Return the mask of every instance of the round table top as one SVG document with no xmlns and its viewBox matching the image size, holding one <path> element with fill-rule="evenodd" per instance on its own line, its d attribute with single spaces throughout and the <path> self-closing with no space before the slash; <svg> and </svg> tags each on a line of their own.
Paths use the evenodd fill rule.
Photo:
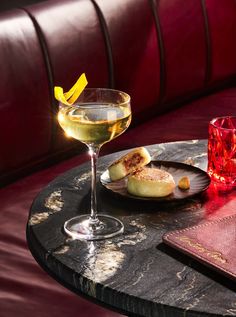
<svg viewBox="0 0 236 317">
<path fill-rule="evenodd" d="M 235 283 L 185 255 L 179 253 L 162 242 L 162 235 L 168 231 L 184 228 L 206 221 L 224 217 L 236 213 L 236 191 L 223 189 L 217 185 L 213 184 L 203 193 L 187 199 L 173 202 L 143 201 L 121 197 L 109 192 L 98 182 L 98 212 L 118 217 L 125 225 L 124 234 L 107 240 L 89 242 L 70 239 L 63 231 L 63 225 L 66 220 L 81 213 L 89 213 L 90 201 L 90 166 L 89 162 L 68 171 L 58 177 L 40 192 L 32 204 L 27 229 L 27 240 L 32 253 L 40 265 L 52 276 L 66 287 L 75 292 L 86 296 L 100 304 L 127 315 L 148 316 L 196 316 L 236 316 L 236 306 Z M 176 142 L 147 146 L 153 160 L 167 160 L 192 164 L 206 171 L 207 159 L 207 140 Z M 125 153 L 124 151 L 98 158 L 98 177 L 105 171 L 110 163 Z"/>
</svg>

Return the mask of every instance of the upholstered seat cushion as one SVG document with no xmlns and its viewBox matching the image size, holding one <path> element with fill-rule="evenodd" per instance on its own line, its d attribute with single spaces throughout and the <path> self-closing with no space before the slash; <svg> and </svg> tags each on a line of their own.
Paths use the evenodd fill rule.
<svg viewBox="0 0 236 317">
<path fill-rule="evenodd" d="M 235 114 L 236 116 L 236 87 L 232 87 L 196 100 L 186 104 L 169 112 L 154 118 L 142 124 L 138 125 L 135 129 L 131 129 L 127 131 L 121 136 L 115 140 L 104 146 L 104 152 L 117 150 L 123 148 L 128 148 L 143 145 L 180 140 L 199 139 L 206 139 L 208 136 L 208 123 L 213 117 L 230 115 Z"/>
</svg>

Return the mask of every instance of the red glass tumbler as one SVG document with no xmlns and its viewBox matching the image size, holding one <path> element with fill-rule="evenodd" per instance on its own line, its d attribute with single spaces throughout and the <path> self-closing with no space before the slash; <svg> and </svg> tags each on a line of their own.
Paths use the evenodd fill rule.
<svg viewBox="0 0 236 317">
<path fill-rule="evenodd" d="M 227 185 L 236 186 L 236 117 L 232 116 L 225 117 L 220 117 L 212 119 L 209 124 L 208 151 L 208 173 L 213 181 L 221 183 Z"/>
</svg>

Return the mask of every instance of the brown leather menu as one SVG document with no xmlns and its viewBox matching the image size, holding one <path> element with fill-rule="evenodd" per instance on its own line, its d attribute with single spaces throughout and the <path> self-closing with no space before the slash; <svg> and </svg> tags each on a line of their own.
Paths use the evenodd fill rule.
<svg viewBox="0 0 236 317">
<path fill-rule="evenodd" d="M 232 279 L 236 281 L 236 214 L 224 218 L 204 223 L 184 229 L 166 233 L 163 237 L 163 242 L 192 257 Z"/>
</svg>

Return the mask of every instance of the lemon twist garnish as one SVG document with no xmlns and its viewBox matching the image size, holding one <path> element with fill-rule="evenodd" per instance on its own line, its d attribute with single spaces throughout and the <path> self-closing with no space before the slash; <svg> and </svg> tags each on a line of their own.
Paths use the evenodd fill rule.
<svg viewBox="0 0 236 317">
<path fill-rule="evenodd" d="M 73 104 L 78 98 L 88 83 L 86 78 L 85 73 L 83 73 L 69 91 L 65 93 L 63 92 L 63 88 L 58 86 L 55 86 L 54 89 L 54 94 L 56 99 L 64 104 L 69 106 Z"/>
</svg>

